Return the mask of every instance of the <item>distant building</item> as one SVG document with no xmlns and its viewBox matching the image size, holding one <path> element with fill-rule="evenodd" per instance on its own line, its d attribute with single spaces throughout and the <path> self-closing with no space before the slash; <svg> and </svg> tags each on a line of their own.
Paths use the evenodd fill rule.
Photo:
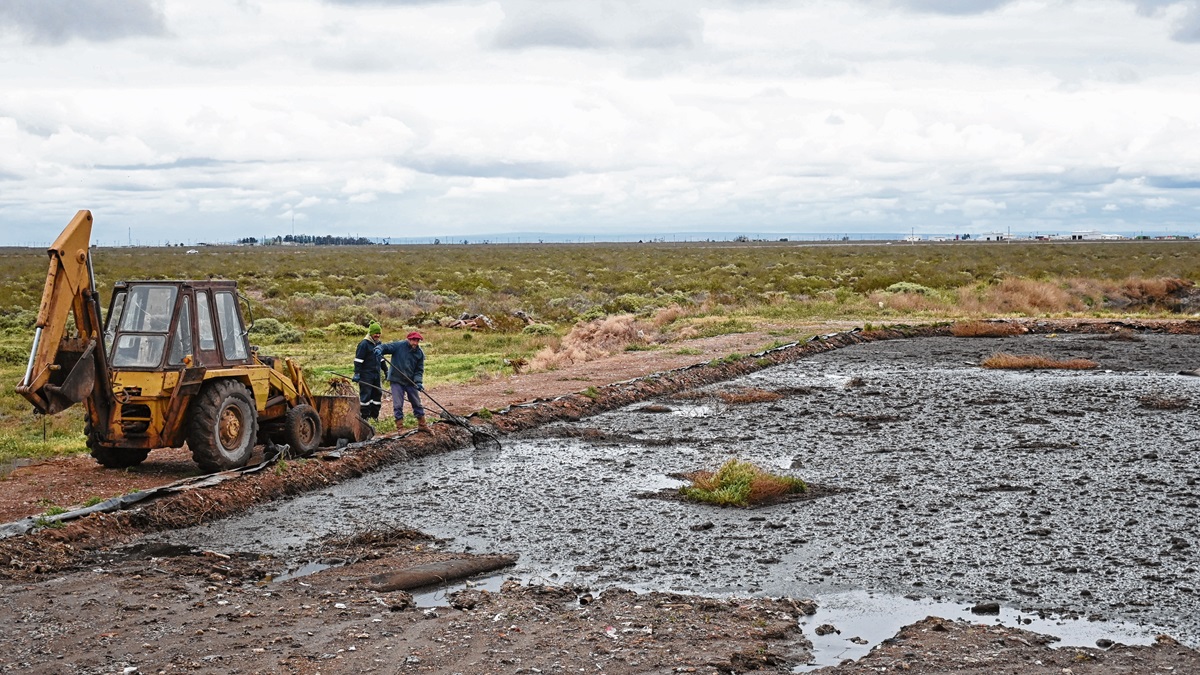
<svg viewBox="0 0 1200 675">
<path fill-rule="evenodd" d="M 983 233 L 974 237 L 976 240 L 989 241 L 1009 241 L 1013 239 L 1011 233 L 999 232 L 993 232 L 991 233 Z"/>
<path fill-rule="evenodd" d="M 1071 233 L 1069 239 L 1073 241 L 1098 240 L 1121 240 L 1126 238 L 1120 235 L 1107 234 L 1094 230 L 1078 230 Z"/>
</svg>

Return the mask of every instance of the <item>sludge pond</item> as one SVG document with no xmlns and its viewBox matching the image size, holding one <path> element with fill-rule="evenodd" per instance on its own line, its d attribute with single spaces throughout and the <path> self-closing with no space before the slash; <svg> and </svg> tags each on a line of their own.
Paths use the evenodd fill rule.
<svg viewBox="0 0 1200 675">
<path fill-rule="evenodd" d="M 1136 643 L 1164 631 L 1192 646 L 1200 644 L 1200 575 L 1197 571 L 1200 434 L 1197 430 L 1200 378 L 1180 374 L 1200 367 L 1200 339 L 1184 335 L 1058 335 L 993 338 L 928 338 L 878 341 L 834 350 L 716 385 L 505 439 L 499 453 L 467 449 L 407 462 L 321 492 L 262 507 L 242 517 L 159 536 L 172 542 L 209 549 L 272 554 L 301 566 L 321 538 L 366 529 L 409 526 L 446 540 L 444 548 L 475 553 L 518 553 L 521 561 L 505 574 L 549 583 L 717 594 L 811 597 L 828 610 L 822 621 L 843 625 L 837 644 L 878 627 L 875 641 L 916 618 L 990 601 L 1004 606 L 1002 621 L 1047 617 L 1029 627 L 1046 632 Z M 646 496 L 681 484 L 670 475 L 719 465 L 729 458 L 744 459 L 831 489 L 835 494 L 757 509 L 725 509 Z M 1082 371 L 1003 371 L 980 368 L 981 359 L 998 352 L 1092 359 L 1100 367 Z M 720 395 L 766 391 L 776 396 Z"/>
</svg>

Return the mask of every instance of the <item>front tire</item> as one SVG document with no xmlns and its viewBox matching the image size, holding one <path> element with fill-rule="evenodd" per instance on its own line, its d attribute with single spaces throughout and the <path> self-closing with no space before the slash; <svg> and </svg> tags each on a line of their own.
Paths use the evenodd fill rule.
<svg viewBox="0 0 1200 675">
<path fill-rule="evenodd" d="M 107 468 L 120 469 L 132 467 L 142 463 L 147 457 L 150 449 L 132 448 L 113 448 L 100 446 L 98 435 L 94 431 L 89 420 L 85 425 L 84 432 L 86 436 L 86 443 L 91 455 L 98 463 Z"/>
<path fill-rule="evenodd" d="M 207 386 L 192 404 L 190 428 L 187 443 L 192 452 L 193 459 L 202 470 L 209 473 L 242 467 L 247 464 L 253 452 L 258 429 L 257 414 L 249 390 L 239 382 L 231 380 L 222 380 Z"/>
<path fill-rule="evenodd" d="M 320 416 L 312 406 L 305 404 L 299 404 L 288 411 L 285 420 L 285 438 L 290 447 L 290 454 L 294 457 L 301 457 L 308 456 L 320 446 L 323 432 Z"/>
</svg>

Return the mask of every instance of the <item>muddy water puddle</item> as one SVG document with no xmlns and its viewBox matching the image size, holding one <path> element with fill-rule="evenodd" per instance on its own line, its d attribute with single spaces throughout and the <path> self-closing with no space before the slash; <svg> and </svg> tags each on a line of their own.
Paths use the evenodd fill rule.
<svg viewBox="0 0 1200 675">
<path fill-rule="evenodd" d="M 983 616 L 973 613 L 969 607 L 962 604 L 925 598 L 915 599 L 863 591 L 853 591 L 820 596 L 818 613 L 802 621 L 806 635 L 813 645 L 811 662 L 798 668 L 794 672 L 805 672 L 863 657 L 880 642 L 893 636 L 904 626 L 931 616 L 983 625 L 1017 627 L 1037 633 L 1057 637 L 1054 647 L 1095 647 L 1098 641 L 1107 640 L 1128 645 L 1145 645 L 1153 643 L 1156 633 L 1152 628 L 1116 622 L 1090 622 L 1086 620 L 1024 614 L 1018 610 L 1005 607 L 997 615 Z M 823 634 L 816 628 L 827 625 L 837 630 Z"/>
<path fill-rule="evenodd" d="M 1200 435 L 1197 431 L 1200 379 L 1177 374 L 1200 366 L 1200 341 L 1193 337 L 1145 335 L 1135 340 L 1082 336 L 898 340 L 852 346 L 709 387 L 689 398 L 669 397 L 505 440 L 499 453 L 467 449 L 397 465 L 328 490 L 260 508 L 249 515 L 163 536 L 208 549 L 267 553 L 300 560 L 324 537 L 389 526 L 416 528 L 445 540 L 444 548 L 481 553 L 518 553 L 521 557 L 511 576 L 593 586 L 715 594 L 813 597 L 833 610 L 842 594 L 873 592 L 879 597 L 941 599 L 957 607 L 996 601 L 1015 616 L 1047 615 L 1066 625 L 1097 626 L 1121 643 L 1160 630 L 1193 645 L 1200 643 L 1200 532 Z M 723 509 L 639 496 L 676 485 L 671 474 L 716 466 L 734 457 L 844 490 L 828 497 L 760 509 Z M 977 367 L 981 358 L 999 352 L 1093 359 L 1101 366 L 1091 371 L 992 371 Z M 781 392 L 777 401 L 725 404 L 718 394 L 734 389 Z M 871 612 L 905 616 L 898 601 Z M 655 414 L 641 411 L 648 403 L 668 409 Z"/>
</svg>

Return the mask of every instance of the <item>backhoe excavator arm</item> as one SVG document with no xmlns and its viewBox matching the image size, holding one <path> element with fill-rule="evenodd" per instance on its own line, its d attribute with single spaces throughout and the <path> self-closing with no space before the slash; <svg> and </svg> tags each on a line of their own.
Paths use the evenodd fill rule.
<svg viewBox="0 0 1200 675">
<path fill-rule="evenodd" d="M 92 216 L 89 210 L 80 210 L 48 250 L 50 263 L 37 319 L 33 345 L 25 373 L 15 390 L 30 401 L 38 411 L 47 414 L 56 413 L 91 396 L 96 404 L 107 408 L 109 392 L 107 358 L 100 319 L 99 300 L 96 292 L 89 251 Z M 73 312 L 77 336 L 67 334 L 68 318 Z"/>
</svg>

